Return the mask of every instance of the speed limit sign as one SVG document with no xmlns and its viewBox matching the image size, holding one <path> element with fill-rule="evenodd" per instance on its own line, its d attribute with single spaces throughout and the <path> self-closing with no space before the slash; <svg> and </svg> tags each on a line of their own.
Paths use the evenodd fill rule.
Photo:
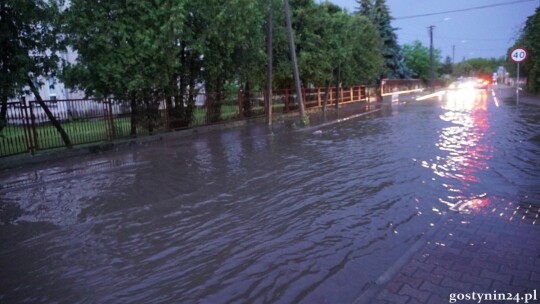
<svg viewBox="0 0 540 304">
<path fill-rule="evenodd" d="M 510 53 L 510 57 L 512 61 L 516 62 L 517 66 L 516 88 L 516 103 L 520 104 L 519 103 L 519 99 L 520 83 L 522 81 L 520 77 L 520 63 L 526 59 L 527 57 L 527 52 L 525 48 L 516 48 Z"/>
<path fill-rule="evenodd" d="M 527 53 L 526 49 L 522 48 L 517 48 L 513 50 L 512 51 L 510 55 L 511 60 L 517 63 L 524 61 L 527 57 Z"/>
</svg>

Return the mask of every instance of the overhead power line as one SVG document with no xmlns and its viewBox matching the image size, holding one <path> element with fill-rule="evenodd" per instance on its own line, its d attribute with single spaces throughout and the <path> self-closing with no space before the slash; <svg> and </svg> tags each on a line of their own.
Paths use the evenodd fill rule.
<svg viewBox="0 0 540 304">
<path fill-rule="evenodd" d="M 446 40 L 453 40 L 480 41 L 507 41 L 510 39 L 508 38 L 477 38 L 459 37 L 441 36 L 436 37 L 439 39 Z M 398 36 L 401 37 L 417 38 L 420 35 L 416 34 L 411 34 L 407 33 L 403 34 L 404 33 L 399 33 Z"/>
<path fill-rule="evenodd" d="M 400 19 L 408 19 L 424 17 L 443 14 L 469 11 L 494 7 L 514 4 L 528 2 L 537 1 L 535 0 L 518 0 L 520 1 L 515 1 L 502 3 L 498 3 L 494 4 L 481 6 L 462 9 L 453 10 L 447 11 L 430 13 L 415 15 L 405 16 L 399 17 L 393 18 L 397 20 Z"/>
</svg>

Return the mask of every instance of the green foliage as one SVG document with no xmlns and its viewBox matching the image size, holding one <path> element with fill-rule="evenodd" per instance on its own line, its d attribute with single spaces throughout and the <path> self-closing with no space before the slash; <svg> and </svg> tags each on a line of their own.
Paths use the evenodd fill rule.
<svg viewBox="0 0 540 304">
<path fill-rule="evenodd" d="M 356 0 L 357 4 L 359 4 L 359 7 L 357 8 L 358 12 L 358 14 L 366 17 L 370 18 L 372 13 L 373 13 L 373 1 L 371 0 Z"/>
<path fill-rule="evenodd" d="M 386 69 L 382 74 L 382 78 L 406 78 L 410 77 L 410 71 L 404 63 L 401 48 L 397 41 L 396 29 L 392 27 L 391 22 L 393 18 L 391 16 L 385 0 L 375 0 L 373 1 L 365 0 L 360 2 L 361 3 L 359 14 L 369 17 L 379 32 L 380 37 L 382 41 L 382 46 L 381 51 L 385 61 Z"/>
<path fill-rule="evenodd" d="M 68 85 L 85 91 L 87 95 L 98 97 L 111 96 L 133 100 L 132 110 L 148 108 L 144 103 L 157 101 L 159 96 L 167 96 L 167 107 L 177 126 L 188 126 L 193 118 L 195 93 L 204 86 L 207 97 L 209 117 L 212 121 L 221 119 L 221 105 L 228 100 L 227 94 L 229 90 L 260 88 L 264 86 L 266 71 L 266 21 L 268 1 L 237 0 L 179 1 L 114 0 L 95 2 L 73 0 L 63 16 L 67 41 L 78 54 L 78 62 L 66 65 L 63 79 Z M 318 4 L 313 0 L 291 0 L 292 17 L 301 78 L 304 85 L 320 86 L 335 77 L 337 68 L 341 66 L 341 79 L 344 84 L 367 83 L 383 73 L 384 61 L 380 51 L 383 44 L 375 25 L 365 16 L 353 15 L 328 2 Z M 274 0 L 272 5 L 274 20 L 273 39 L 274 85 L 279 88 L 292 87 L 293 82 L 282 1 Z M 132 122 L 147 123 L 138 113 Z"/>
<path fill-rule="evenodd" d="M 523 75 L 528 78 L 528 90 L 536 93 L 540 92 L 540 7 L 536 9 L 534 14 L 528 17 L 520 41 L 522 46 L 526 48 L 528 52 L 528 58 L 522 63 L 523 69 Z"/>
<path fill-rule="evenodd" d="M 381 48 L 382 42 L 374 25 L 365 16 L 354 16 L 349 18 L 345 27 L 347 46 L 346 55 L 343 59 L 342 69 L 343 71 L 342 81 L 345 86 L 359 84 L 363 84 L 370 83 L 379 76 L 384 69 L 385 61 L 381 53 L 376 51 Z"/>
<path fill-rule="evenodd" d="M 58 41 L 59 29 L 57 25 L 59 13 L 58 5 L 55 1 L 33 0 L 3 0 L 0 6 L 0 43 L 2 50 L 0 54 L 0 79 L 0 97 L 2 101 L 12 98 L 19 94 L 25 86 L 28 78 L 34 79 L 40 76 L 54 76 L 57 69 L 58 57 L 56 51 L 61 50 L 62 46 Z"/>
<path fill-rule="evenodd" d="M 381 44 L 376 27 L 365 17 L 352 15 L 333 4 L 326 2 L 318 4 L 311 0 L 293 0 L 291 4 L 293 27 L 295 34 L 296 47 L 299 63 L 300 77 L 305 85 L 323 86 L 327 80 L 334 79 L 339 66 L 341 71 L 341 79 L 344 84 L 355 84 L 368 82 L 376 78 L 381 73 L 383 66 L 383 60 L 379 51 Z M 279 8 L 274 11 L 274 50 L 275 76 L 274 83 L 280 88 L 293 86 L 292 72 L 287 45 L 287 39 L 282 5 L 273 5 Z"/>
<path fill-rule="evenodd" d="M 211 106 L 210 120 L 215 121 L 220 119 L 221 108 L 220 103 L 224 98 L 221 94 L 227 82 L 234 82 L 235 78 L 246 82 L 253 78 L 262 81 L 264 73 L 264 25 L 266 8 L 260 1 L 242 0 L 225 1 L 214 0 L 212 1 L 191 1 L 189 8 L 190 13 L 195 14 L 198 19 L 197 26 L 192 29 L 196 36 L 195 46 L 204 56 L 203 65 L 206 91 L 212 93 L 208 95 Z"/>
<path fill-rule="evenodd" d="M 301 119 L 301 125 L 304 126 L 309 126 L 310 124 L 310 119 L 309 115 L 304 115 Z"/>
<path fill-rule="evenodd" d="M 64 69 L 63 79 L 68 85 L 85 91 L 87 95 L 101 98 L 110 96 L 131 101 L 131 132 L 134 137 L 137 132 L 137 123 L 141 123 L 151 133 L 155 127 L 156 110 L 159 104 L 159 96 L 174 94 L 177 85 L 176 76 L 181 74 L 182 62 L 178 56 L 180 39 L 184 31 L 186 19 L 185 1 L 175 1 L 171 0 L 155 1 L 134 0 L 130 1 L 116 0 L 94 2 L 83 0 L 72 0 L 69 7 L 64 14 L 64 19 L 67 42 L 78 52 L 77 63 L 73 65 L 67 64 Z M 184 105 L 176 98 L 177 104 Z"/>
<path fill-rule="evenodd" d="M 176 42 L 182 31 L 185 13 L 181 1 L 153 1 L 135 0 L 131 1 L 115 0 L 94 2 L 82 0 L 73 0 L 65 14 L 66 27 L 68 42 L 78 52 L 77 65 L 67 65 L 64 77 L 67 84 L 84 90 L 89 95 L 100 97 L 111 95 L 122 96 L 144 92 L 164 91 L 170 83 L 171 72 L 179 68 L 175 55 Z"/>
<path fill-rule="evenodd" d="M 419 41 L 415 41 L 411 44 L 405 44 L 402 49 L 404 58 L 404 62 L 406 66 L 410 69 L 413 78 L 418 78 L 427 81 L 430 79 L 430 48 L 424 45 Z M 440 50 L 435 49 L 433 58 L 434 70 L 436 71 L 438 68 L 441 56 L 440 54 Z"/>
<path fill-rule="evenodd" d="M 5 0 L 0 5 L 0 41 L 2 49 L 0 56 L 0 133 L 7 124 L 7 100 L 25 91 L 31 91 L 48 118 L 61 136 L 66 146 L 71 147 L 71 143 L 68 136 L 47 106 L 41 98 L 36 81 L 40 76 L 48 77 L 55 76 L 58 68 L 58 52 L 63 50 L 59 19 L 59 3 L 53 0 L 48 1 L 36 0 Z"/>
<path fill-rule="evenodd" d="M 452 59 L 450 56 L 446 56 L 444 62 L 440 64 L 439 69 L 439 73 L 443 75 L 451 75 L 453 71 L 453 64 Z"/>
<path fill-rule="evenodd" d="M 461 62 L 456 65 L 454 71 L 454 76 L 458 77 L 462 76 L 466 77 L 471 76 L 491 77 L 492 74 L 497 71 L 498 67 L 504 65 L 504 61 L 502 58 L 498 59 L 494 58 L 473 58 Z"/>
</svg>

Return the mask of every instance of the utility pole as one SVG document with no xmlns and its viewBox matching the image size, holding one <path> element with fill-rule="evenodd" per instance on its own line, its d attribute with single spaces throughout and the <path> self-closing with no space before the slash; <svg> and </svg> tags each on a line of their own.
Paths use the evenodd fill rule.
<svg viewBox="0 0 540 304">
<path fill-rule="evenodd" d="M 453 45 L 452 46 L 452 60 L 451 71 L 451 75 L 456 75 L 454 74 L 455 70 L 455 47 L 457 46 Z"/>
<path fill-rule="evenodd" d="M 291 14 L 290 16 L 289 2 L 288 0 L 284 0 L 284 4 L 285 16 L 287 28 L 288 35 L 289 45 L 293 67 L 293 71 L 297 101 L 299 109 L 301 122 L 304 123 L 305 119 L 304 106 L 303 107 L 302 93 L 297 62 L 295 46 L 294 39 L 294 34 L 292 29 Z"/>
<path fill-rule="evenodd" d="M 430 40 L 430 85 L 431 91 L 433 94 L 434 90 L 434 75 L 433 56 L 433 30 L 435 26 L 432 25 L 427 28 L 429 28 Z"/>
<path fill-rule="evenodd" d="M 272 1 L 274 0 L 269 0 L 268 14 L 267 29 L 267 57 L 268 62 L 267 73 L 267 107 L 266 111 L 267 115 L 268 125 L 272 125 L 272 96 L 273 98 L 272 89 L 272 83 L 273 55 L 272 45 L 273 35 L 273 18 Z"/>
</svg>

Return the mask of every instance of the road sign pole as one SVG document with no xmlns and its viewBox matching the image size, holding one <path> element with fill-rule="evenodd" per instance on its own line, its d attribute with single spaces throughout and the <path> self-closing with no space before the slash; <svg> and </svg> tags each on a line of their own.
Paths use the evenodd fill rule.
<svg viewBox="0 0 540 304">
<path fill-rule="evenodd" d="M 517 66 L 517 71 L 516 88 L 516 103 L 519 104 L 519 92 L 520 84 L 519 86 L 520 74 L 520 64 L 518 61 Z"/>
<path fill-rule="evenodd" d="M 517 48 L 513 50 L 512 50 L 510 54 L 510 59 L 515 62 L 517 63 L 517 68 L 516 89 L 516 103 L 519 104 L 519 91 L 520 87 L 519 83 L 520 79 L 520 62 L 524 61 L 527 57 L 527 50 L 524 48 Z"/>
</svg>

